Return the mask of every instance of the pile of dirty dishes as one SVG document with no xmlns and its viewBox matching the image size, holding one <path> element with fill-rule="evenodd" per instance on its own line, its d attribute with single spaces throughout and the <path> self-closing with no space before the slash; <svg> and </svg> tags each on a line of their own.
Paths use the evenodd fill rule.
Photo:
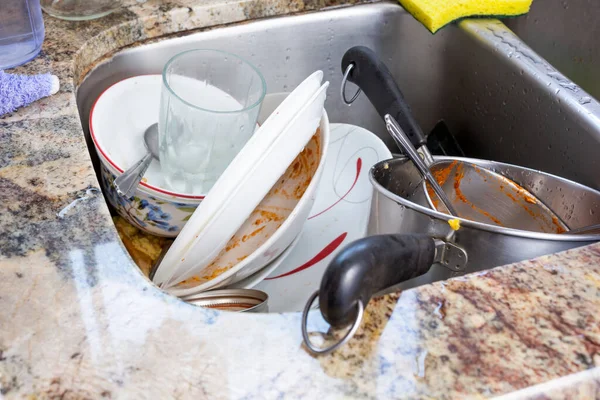
<svg viewBox="0 0 600 400">
<path fill-rule="evenodd" d="M 90 113 L 90 132 L 102 164 L 101 176 L 108 189 L 106 195 L 119 214 L 146 233 L 166 237 L 176 237 L 205 195 L 257 129 L 257 118 L 266 93 L 266 82 L 258 69 L 238 56 L 218 50 L 194 49 L 177 54 L 167 62 L 161 74 L 136 76 L 117 82 L 100 95 Z"/>
<path fill-rule="evenodd" d="M 153 281 L 162 288 L 177 296 L 184 297 L 237 282 L 251 275 L 267 265 L 283 253 L 300 233 L 312 206 L 323 167 L 329 134 L 329 125 L 324 106 L 328 82 L 322 83 L 323 73 L 318 71 L 306 79 L 275 108 L 276 102 L 266 100 L 261 114 L 269 115 L 221 175 L 205 197 L 189 199 L 198 202 L 197 209 L 182 201 L 182 197 L 153 185 L 159 184 L 160 172 L 151 166 L 147 178 L 138 188 L 147 198 L 122 199 L 114 188 L 114 179 L 124 170 L 114 162 L 115 156 L 109 149 L 120 148 L 110 141 L 117 133 L 109 132 L 108 126 L 118 127 L 114 114 L 111 123 L 106 123 L 109 114 L 99 114 L 99 103 L 110 89 L 99 99 L 90 116 L 90 129 L 102 166 L 102 185 L 109 200 L 121 215 L 137 226 L 145 228 L 142 223 L 168 213 L 163 208 L 167 201 L 188 213 L 179 234 L 162 259 L 154 272 Z M 131 84 L 128 90 L 120 91 L 112 100 L 143 95 L 143 85 L 138 85 L 133 91 Z M 135 127 L 137 132 L 143 131 L 146 120 Z M 142 217 L 135 215 L 138 211 L 145 213 Z M 273 110 L 263 109 L 270 103 Z M 152 90 L 148 84 L 147 94 Z"/>
</svg>

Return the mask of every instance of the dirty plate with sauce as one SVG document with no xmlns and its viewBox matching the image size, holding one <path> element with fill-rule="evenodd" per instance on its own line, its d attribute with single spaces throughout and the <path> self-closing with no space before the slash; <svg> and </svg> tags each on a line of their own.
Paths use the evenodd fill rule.
<svg viewBox="0 0 600 400">
<path fill-rule="evenodd" d="M 322 173 L 329 132 L 324 123 L 303 151 L 231 239 L 215 260 L 197 274 L 167 289 L 169 293 L 181 297 L 207 290 L 221 287 L 235 283 L 257 272 L 278 257 L 297 236 L 304 225 L 316 196 L 316 191 Z"/>
<path fill-rule="evenodd" d="M 320 84 L 321 74 L 317 74 L 317 81 L 307 99 L 298 100 L 296 88 L 269 117 L 219 179 L 204 201 L 192 217 L 159 266 L 153 281 L 176 296 L 188 295 L 234 282 L 244 278 L 263 267 L 284 251 L 299 233 L 311 207 L 328 142 L 329 124 L 323 107 L 328 83 Z M 296 110 L 286 124 L 272 123 L 282 118 L 290 108 Z M 228 187 L 227 194 L 220 189 Z M 298 87 L 305 87 L 306 81 Z"/>
</svg>

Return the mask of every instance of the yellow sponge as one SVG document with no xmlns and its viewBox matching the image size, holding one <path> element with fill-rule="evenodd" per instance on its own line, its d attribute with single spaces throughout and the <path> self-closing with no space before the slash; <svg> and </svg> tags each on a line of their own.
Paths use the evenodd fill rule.
<svg viewBox="0 0 600 400">
<path fill-rule="evenodd" d="M 531 6 L 532 0 L 399 0 L 402 6 L 427 28 L 433 33 L 448 24 L 461 18 L 475 16 L 481 17 L 484 16 L 491 17 L 514 16 L 524 14 L 528 12 Z"/>
</svg>

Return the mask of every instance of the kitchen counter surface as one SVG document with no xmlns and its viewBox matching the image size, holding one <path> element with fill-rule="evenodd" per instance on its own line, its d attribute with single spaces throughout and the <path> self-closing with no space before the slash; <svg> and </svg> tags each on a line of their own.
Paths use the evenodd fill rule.
<svg viewBox="0 0 600 400">
<path fill-rule="evenodd" d="M 203 27 L 273 15 L 314 10 L 339 4 L 329 0 L 277 0 L 259 1 L 181 0 L 136 3 L 96 22 L 73 23 L 45 17 L 47 35 L 41 55 L 15 72 L 23 73 L 54 72 L 63 84 L 59 93 L 0 119 L 0 398 L 212 398 L 481 398 L 504 394 L 512 398 L 600 398 L 600 244 L 426 286 L 376 299 L 370 304 L 360 331 L 350 343 L 331 355 L 313 358 L 301 347 L 300 314 L 232 314 L 197 308 L 163 294 L 146 280 L 132 262 L 118 238 L 92 168 L 75 103 L 74 88 L 93 66 L 116 50 L 142 40 Z"/>
</svg>

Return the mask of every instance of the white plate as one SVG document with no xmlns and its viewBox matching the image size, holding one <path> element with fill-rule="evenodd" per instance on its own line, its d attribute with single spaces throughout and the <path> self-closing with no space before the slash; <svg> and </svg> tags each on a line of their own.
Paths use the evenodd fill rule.
<svg viewBox="0 0 600 400">
<path fill-rule="evenodd" d="M 90 124 L 94 131 L 96 141 L 100 149 L 112 166 L 120 172 L 130 167 L 142 158 L 146 153 L 143 136 L 146 129 L 151 125 L 158 122 L 162 76 L 158 74 L 136 76 L 119 81 L 105 90 L 98 98 L 91 112 L 91 120 Z M 146 187 L 155 190 L 168 191 L 157 160 L 153 159 L 144 176 Z"/>
<path fill-rule="evenodd" d="M 298 157 L 298 162 L 293 163 L 300 168 L 290 167 L 255 209 L 214 261 L 203 269 L 191 280 L 165 289 L 171 294 L 177 296 L 185 296 L 194 295 L 205 290 L 213 289 L 234 283 L 251 275 L 267 265 L 285 250 L 301 231 L 311 211 L 325 163 L 329 140 L 329 126 L 327 115 L 324 111 L 319 136 L 315 135 L 307 145 L 303 156 Z M 310 181 L 300 198 L 293 194 L 295 190 L 302 188 L 306 185 L 306 178 Z M 216 272 L 220 275 L 212 277 Z"/>
<path fill-rule="evenodd" d="M 269 296 L 269 312 L 301 311 L 310 295 L 319 287 L 322 275 L 329 262 L 341 248 L 353 241 L 365 236 L 370 210 L 370 206 L 373 189 L 368 177 L 370 168 L 379 161 L 391 158 L 391 153 L 380 139 L 369 131 L 356 126 L 344 124 L 330 124 L 330 145 L 314 205 L 301 233 L 298 244 L 282 262 L 280 266 L 254 288 L 266 292 Z"/>
<path fill-rule="evenodd" d="M 301 235 L 299 234 L 290 245 L 277 257 L 271 262 L 263 268 L 257 272 L 249 276 L 244 279 L 230 285 L 226 285 L 226 289 L 251 289 L 262 281 L 270 274 L 280 266 L 286 259 L 289 254 L 294 250 L 298 243 Z"/>
<path fill-rule="evenodd" d="M 196 210 L 175 241 L 159 266 L 153 281 L 165 288 L 196 275 L 216 258 L 223 248 L 281 176 L 314 134 L 321 120 L 328 82 L 322 85 L 307 101 L 296 93 L 311 93 L 306 87 L 312 88 L 315 77 L 321 79 L 323 73 L 317 72 L 308 78 L 294 90 L 272 114 L 231 163 Z M 225 277 L 217 276 L 211 280 L 210 287 L 219 282 L 212 282 L 225 279 Z M 286 117 L 292 116 L 291 121 L 285 125 Z"/>
<path fill-rule="evenodd" d="M 136 76 L 124 79 L 108 87 L 98 98 L 94 104 L 90 113 L 90 128 L 92 136 L 98 149 L 116 176 L 140 160 L 147 152 L 144 142 L 144 134 L 146 129 L 153 124 L 158 122 L 159 116 L 162 85 L 162 75 L 158 74 Z M 154 195 L 178 196 L 186 199 L 201 200 L 205 194 L 192 194 L 173 191 L 166 184 L 161 169 L 160 162 L 153 159 L 144 175 L 144 179 L 139 188 L 149 192 Z M 314 85 L 314 92 L 318 88 L 322 75 L 316 73 L 312 75 L 311 91 Z"/>
</svg>

